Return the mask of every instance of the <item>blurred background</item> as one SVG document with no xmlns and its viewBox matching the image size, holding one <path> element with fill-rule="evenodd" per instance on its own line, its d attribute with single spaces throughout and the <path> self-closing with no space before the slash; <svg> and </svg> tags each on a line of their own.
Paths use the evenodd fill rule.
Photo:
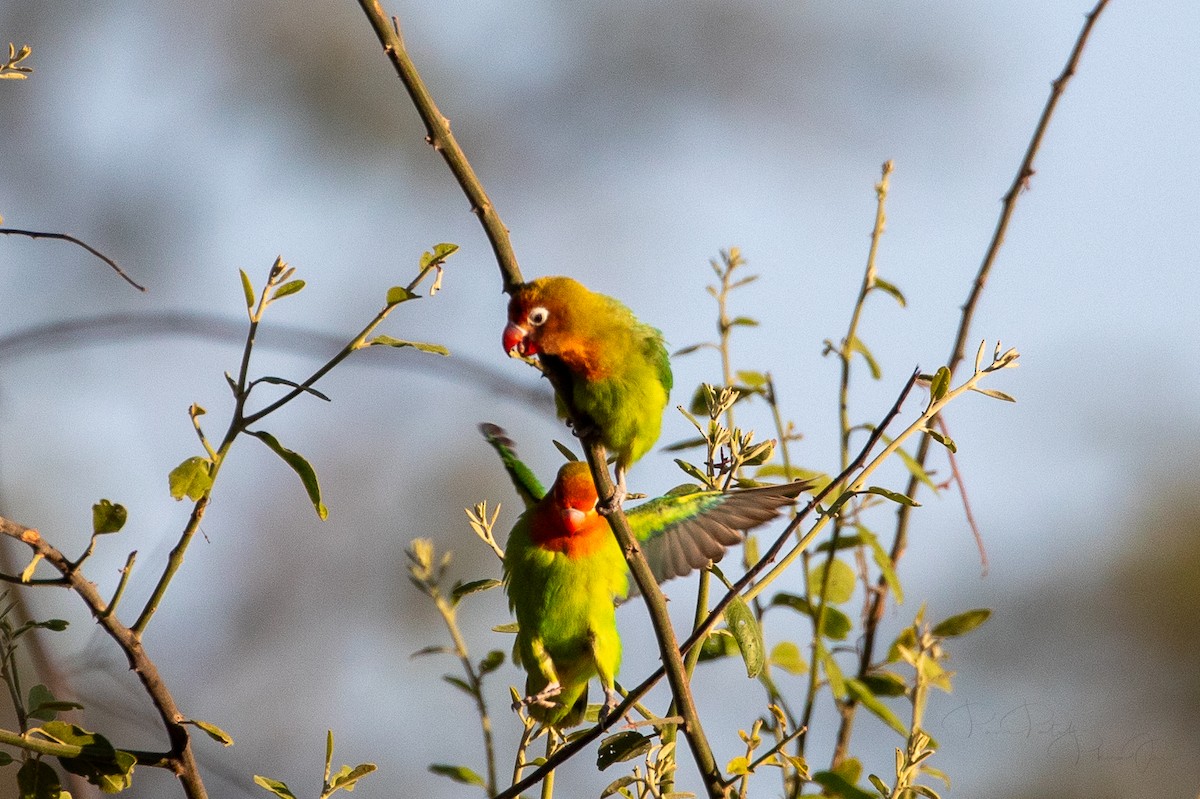
<svg viewBox="0 0 1200 799">
<path fill-rule="evenodd" d="M 137 1 L 118 4 L 0 3 L 0 42 L 32 45 L 30 80 L 0 82 L 0 213 L 8 227 L 73 233 L 116 259 L 150 291 L 140 295 L 78 247 L 0 236 L 0 510 L 73 554 L 86 546 L 91 505 L 103 496 L 130 508 L 126 530 L 102 541 L 88 574 L 108 594 L 130 549 L 140 552 L 123 611 L 132 622 L 190 511 L 167 495 L 167 472 L 199 449 L 186 409 L 199 402 L 210 438 L 220 438 L 231 406 L 223 372 L 236 370 L 244 321 L 239 267 L 260 284 L 280 253 L 309 287 L 270 310 L 252 372 L 303 379 L 357 332 L 436 241 L 460 243 L 438 295 L 399 307 L 381 332 L 448 346 L 451 359 L 398 350 L 357 354 L 318 385 L 333 401 L 297 401 L 262 425 L 316 466 L 331 515 L 318 522 L 294 474 L 258 441 L 240 441 L 220 477 L 206 521 L 145 640 L 185 712 L 224 727 L 237 745 L 195 741 L 211 796 L 266 796 L 251 776 L 264 773 L 315 796 L 327 727 L 337 736 L 336 763 L 377 762 L 360 795 L 472 796 L 474 791 L 425 770 L 432 761 L 484 767 L 471 701 L 439 678 L 457 663 L 410 653 L 447 639 L 436 614 L 406 578 L 404 549 L 418 536 L 455 551 L 451 574 L 465 580 L 499 575 L 498 561 L 469 533 L 463 507 L 502 501 L 501 531 L 515 520 L 517 501 L 475 425 L 488 419 L 507 428 L 534 469 L 548 478 L 561 460 L 549 440 L 569 439 L 536 372 L 500 352 L 505 303 L 489 246 L 355 2 L 166 4 Z M 792 455 L 810 468 L 837 470 L 837 364 L 821 346 L 844 335 L 864 266 L 881 162 L 896 161 L 878 270 L 907 294 L 908 308 L 873 294 L 860 333 L 884 369 L 877 383 L 856 363 L 850 412 L 857 423 L 879 420 L 915 365 L 930 371 L 948 358 L 959 313 L 1052 80 L 1060 71 L 1091 3 L 614 2 L 577 7 L 520 1 L 394 4 L 413 55 L 509 228 L 525 275 L 567 273 L 623 300 L 678 348 L 716 336 L 708 260 L 737 245 L 760 280 L 735 295 L 733 311 L 761 321 L 733 339 L 734 366 L 773 373 L 784 411 L 804 435 Z M 991 562 L 986 577 L 958 498 L 923 496 L 902 570 L 908 602 L 887 612 L 888 639 L 926 603 L 933 619 L 978 606 L 995 608 L 992 622 L 954 645 L 955 693 L 934 698 L 926 722 L 942 747 L 932 763 L 952 775 L 951 797 L 1195 797 L 1200 789 L 1200 472 L 1200 383 L 1194 258 L 1200 241 L 1193 193 L 1200 178 L 1200 54 L 1193 45 L 1200 5 L 1171 0 L 1154 4 L 1114 3 L 1102 18 L 1050 129 L 977 316 L 972 336 L 1019 348 L 1022 364 L 989 384 L 1019 398 L 1016 406 L 967 396 L 946 417 Z M 31 591 L 34 613 L 73 621 L 45 641 L 61 674 L 47 676 L 88 707 L 78 720 L 127 748 L 164 748 L 160 727 L 121 655 L 65 591 Z M 764 699 L 738 662 L 705 666 L 697 681 L 719 761 L 743 753 L 736 734 Z M 464 629 L 476 658 L 511 641 L 489 629 L 509 619 L 500 592 L 466 599 Z M 621 610 L 627 685 L 657 665 L 639 604 Z M 852 747 L 869 769 L 888 777 L 898 736 L 863 714 Z M 505 687 L 523 680 L 508 663 L 489 682 L 504 775 L 517 737 Z M 633 488 L 656 494 L 684 480 L 667 453 L 654 452 L 632 471 Z M 559 795 L 597 795 L 619 772 L 596 773 L 589 756 L 560 770 Z M 712 352 L 676 358 L 676 402 L 721 373 Z M 827 765 L 834 726 L 826 704 L 814 723 L 809 762 Z M 139 768 L 130 797 L 180 795 L 169 776 Z M 767 642 L 803 635 L 792 618 L 768 617 Z M 738 422 L 768 435 L 770 416 L 760 403 L 742 410 Z M 668 413 L 662 444 L 688 436 L 687 422 Z M 691 583 L 670 587 L 684 623 Z M 752 794 L 777 796 L 775 778 L 763 774 Z M 781 675 L 782 688 L 799 697 L 803 680 Z M 17 571 L 27 552 L 5 543 Z M 901 489 L 898 469 L 879 479 Z"/>
</svg>

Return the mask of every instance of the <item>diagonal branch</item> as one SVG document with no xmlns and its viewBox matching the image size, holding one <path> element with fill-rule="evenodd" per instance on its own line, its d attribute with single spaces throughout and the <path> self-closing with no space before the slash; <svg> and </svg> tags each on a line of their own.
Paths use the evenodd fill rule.
<svg viewBox="0 0 1200 799">
<path fill-rule="evenodd" d="M 207 799 L 185 724 L 186 718 L 179 710 L 156 666 L 144 649 L 139 636 L 108 611 L 108 606 L 93 583 L 87 580 L 71 561 L 41 537 L 38 531 L 0 517 L 0 533 L 23 542 L 68 580 L 72 589 L 80 596 L 96 621 L 123 651 L 154 705 L 166 730 L 171 746 L 170 752 L 161 758 L 161 764 L 177 775 L 188 799 Z"/>
<path fill-rule="evenodd" d="M 1035 172 L 1033 164 L 1052 117 L 1071 77 L 1075 74 L 1083 52 L 1097 20 L 1110 0 L 1100 0 L 1086 18 L 1062 72 L 1052 83 L 1051 91 L 1014 179 L 1005 195 L 996 227 L 962 311 L 960 322 L 948 365 L 952 376 L 965 357 L 973 316 L 1005 238 L 1019 196 L 1027 187 Z M 858 672 L 860 677 L 866 674 L 872 663 L 875 641 L 890 589 L 881 576 L 877 583 L 867 612 Z M 895 565 L 906 551 L 911 509 L 902 504 L 897 513 L 896 533 L 890 555 Z M 839 730 L 834 763 L 849 749 L 850 717 L 845 716 Z M 923 436 L 915 456 L 916 462 L 923 468 L 929 454 L 930 442 L 929 436 Z M 920 481 L 914 476 L 910 480 L 905 493 L 914 499 L 920 488 Z"/>
</svg>

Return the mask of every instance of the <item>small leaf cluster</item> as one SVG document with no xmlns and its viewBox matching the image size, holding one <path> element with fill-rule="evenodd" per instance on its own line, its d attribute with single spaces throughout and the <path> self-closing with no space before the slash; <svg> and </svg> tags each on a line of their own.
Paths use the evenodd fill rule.
<svg viewBox="0 0 1200 799">
<path fill-rule="evenodd" d="M 34 70 L 30 67 L 20 65 L 30 56 L 32 51 L 29 45 L 24 45 L 18 50 L 12 42 L 8 48 L 8 56 L 6 61 L 0 65 L 0 79 L 13 79 L 22 80 L 27 78 Z"/>
<path fill-rule="evenodd" d="M 372 763 L 363 763 L 353 767 L 344 764 L 336 772 L 332 772 L 334 741 L 332 730 L 327 731 L 324 775 L 319 799 L 327 799 L 340 789 L 351 793 L 360 779 L 377 770 L 377 766 Z M 285 782 L 255 774 L 255 783 L 280 799 L 298 799 Z"/>
</svg>

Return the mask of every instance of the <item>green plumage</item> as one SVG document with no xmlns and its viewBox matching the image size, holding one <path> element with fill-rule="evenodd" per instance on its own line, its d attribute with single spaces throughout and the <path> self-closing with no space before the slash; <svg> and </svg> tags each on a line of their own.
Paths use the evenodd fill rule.
<svg viewBox="0 0 1200 799">
<path fill-rule="evenodd" d="M 496 425 L 482 425 L 485 438 L 496 449 L 527 508 L 511 532 L 505 549 L 504 582 L 510 605 L 519 623 L 513 658 L 528 671 L 525 703 L 534 717 L 559 728 L 578 724 L 586 705 L 586 684 L 597 675 L 606 693 L 606 709 L 615 706 L 614 680 L 620 665 L 621 647 L 615 619 L 615 604 L 629 596 L 631 583 L 624 557 L 606 519 L 596 511 L 596 491 L 586 462 L 565 463 L 548 494 L 512 450 L 512 442 Z M 793 483 L 725 493 L 684 488 L 629 509 L 625 514 L 655 576 L 660 581 L 688 573 L 722 557 L 725 548 L 742 540 L 744 531 L 772 519 L 808 485 Z M 562 691 L 543 695 L 556 684 Z"/>
<path fill-rule="evenodd" d="M 607 449 L 616 455 L 619 480 L 630 465 L 642 457 L 659 438 L 663 413 L 674 381 L 661 331 L 639 321 L 625 305 L 609 296 L 593 292 L 569 277 L 544 277 L 514 288 L 509 306 L 509 323 L 504 335 L 505 350 L 540 356 L 543 365 L 559 374 L 575 408 L 596 426 Z"/>
</svg>

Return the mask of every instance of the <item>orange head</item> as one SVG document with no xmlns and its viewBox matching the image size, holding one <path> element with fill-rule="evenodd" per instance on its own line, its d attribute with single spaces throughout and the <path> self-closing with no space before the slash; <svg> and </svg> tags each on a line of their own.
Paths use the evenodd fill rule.
<svg viewBox="0 0 1200 799">
<path fill-rule="evenodd" d="M 562 465 L 551 491 L 554 504 L 560 514 L 563 527 L 571 534 L 578 533 L 595 520 L 598 497 L 589 465 L 584 461 L 575 461 Z"/>
<path fill-rule="evenodd" d="M 530 357 L 542 352 L 555 355 L 556 340 L 574 329 L 572 319 L 573 309 L 587 309 L 592 293 L 575 280 L 565 277 L 543 277 L 514 288 L 509 304 L 508 321 L 502 339 L 505 352 Z"/>
</svg>

